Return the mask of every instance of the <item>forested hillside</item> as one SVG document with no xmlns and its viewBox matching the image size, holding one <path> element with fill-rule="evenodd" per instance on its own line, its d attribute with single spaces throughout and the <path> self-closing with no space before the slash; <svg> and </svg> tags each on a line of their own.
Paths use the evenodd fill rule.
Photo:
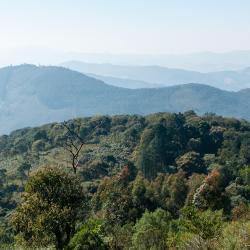
<svg viewBox="0 0 250 250">
<path fill-rule="evenodd" d="M 1 224 L 0 237 L 1 249 L 12 249 L 16 246 L 34 249 L 45 246 L 60 249 L 221 249 L 248 249 L 250 241 L 249 207 L 250 195 L 250 123 L 244 120 L 225 118 L 211 114 L 199 116 L 192 111 L 182 113 L 157 113 L 146 116 L 131 115 L 109 116 L 100 116 L 70 120 L 65 123 L 54 123 L 35 128 L 17 130 L 9 135 L 0 137 L 1 185 L 0 205 L 1 209 Z M 69 145 L 78 148 L 82 144 L 79 154 L 76 174 L 74 174 Z"/>
<path fill-rule="evenodd" d="M 28 65 L 19 65 L 0 69 L 0 124 L 1 122 L 0 134 L 5 134 L 20 128 L 32 126 L 37 126 L 51 122 L 56 122 L 83 116 L 104 115 L 133 114 L 144 115 L 156 112 L 184 112 L 188 110 L 194 110 L 199 114 L 203 114 L 207 112 L 213 112 L 224 116 L 250 119 L 249 104 L 250 106 L 250 90 L 248 89 L 237 92 L 232 92 L 220 90 L 206 85 L 196 84 L 189 84 L 163 88 L 153 89 L 128 89 L 116 87 L 108 85 L 101 81 L 83 74 L 60 67 L 51 67 Z"/>
</svg>

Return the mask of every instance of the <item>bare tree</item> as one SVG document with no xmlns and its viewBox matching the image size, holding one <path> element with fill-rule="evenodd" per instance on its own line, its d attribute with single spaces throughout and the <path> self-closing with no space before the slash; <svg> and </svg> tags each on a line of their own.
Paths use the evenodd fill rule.
<svg viewBox="0 0 250 250">
<path fill-rule="evenodd" d="M 75 131 L 75 128 L 73 124 L 73 127 L 69 126 L 66 122 L 63 122 L 63 126 L 67 129 L 66 138 L 64 146 L 65 149 L 70 153 L 71 157 L 71 165 L 75 174 L 76 174 L 77 168 L 79 164 L 79 154 L 84 145 L 84 141 L 79 132 L 80 128 L 80 126 L 78 127 L 78 131 Z"/>
<path fill-rule="evenodd" d="M 68 123 L 65 121 L 62 123 L 63 127 L 67 129 L 66 138 L 64 146 L 65 149 L 70 153 L 71 157 L 71 163 L 74 173 L 76 173 L 79 163 L 80 160 L 79 155 L 85 143 L 90 139 L 97 127 L 104 125 L 102 120 L 90 129 L 93 132 L 87 135 L 82 138 L 80 135 L 80 125 L 78 124 L 77 128 L 76 126 L 76 122 Z"/>
</svg>

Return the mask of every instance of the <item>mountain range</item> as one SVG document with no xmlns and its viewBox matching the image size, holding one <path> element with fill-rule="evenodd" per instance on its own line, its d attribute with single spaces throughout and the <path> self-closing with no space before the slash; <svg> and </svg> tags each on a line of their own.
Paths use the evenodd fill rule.
<svg viewBox="0 0 250 250">
<path fill-rule="evenodd" d="M 189 110 L 193 110 L 200 114 L 207 112 L 213 112 L 222 115 L 250 119 L 250 90 L 248 89 L 236 92 L 232 92 L 218 89 L 210 86 L 198 84 L 188 84 L 169 87 L 148 89 L 129 89 L 112 86 L 94 78 L 62 67 L 48 66 L 21 65 L 19 66 L 11 66 L 0 69 L 0 121 L 1 125 L 0 134 L 8 133 L 13 130 L 29 126 L 36 126 L 41 124 L 83 116 L 88 116 L 106 114 L 147 114 L 155 112 L 181 112 Z"/>
<path fill-rule="evenodd" d="M 250 68 L 246 68 L 242 70 L 234 71 L 223 71 L 204 73 L 194 71 L 156 66 L 138 66 L 124 65 L 102 64 L 86 63 L 78 61 L 70 61 L 60 64 L 64 67 L 81 72 L 85 74 L 89 74 L 94 77 L 112 85 L 130 88 L 147 88 L 178 85 L 178 84 L 195 83 L 206 84 L 218 88 L 231 91 L 237 91 L 246 88 L 250 88 Z"/>
<path fill-rule="evenodd" d="M 1 67 L 11 64 L 16 65 L 25 62 L 30 64 L 53 65 L 57 65 L 62 62 L 68 61 L 73 59 L 78 61 L 82 61 L 90 63 L 108 63 L 118 65 L 157 65 L 172 68 L 178 68 L 188 70 L 204 72 L 232 70 L 240 70 L 249 66 L 250 64 L 250 50 L 245 50 L 222 52 L 199 52 L 191 53 L 169 54 L 140 54 L 126 53 L 122 54 L 108 53 L 87 53 L 76 51 L 63 51 L 51 49 L 44 47 L 39 47 L 30 46 L 26 47 L 21 47 L 6 49 L 8 48 L 0 49 L 0 67 Z"/>
</svg>

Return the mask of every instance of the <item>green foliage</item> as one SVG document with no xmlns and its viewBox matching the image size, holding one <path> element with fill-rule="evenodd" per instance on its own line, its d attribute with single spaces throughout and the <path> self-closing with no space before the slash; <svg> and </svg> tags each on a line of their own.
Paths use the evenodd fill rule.
<svg viewBox="0 0 250 250">
<path fill-rule="evenodd" d="M 171 217 L 169 213 L 161 209 L 157 209 L 156 211 L 152 212 L 150 212 L 146 211 L 141 218 L 135 225 L 134 230 L 135 231 L 132 237 L 132 248 L 130 249 L 141 250 L 161 250 L 166 249 L 166 236 L 168 232 L 171 219 Z"/>
<path fill-rule="evenodd" d="M 169 248 L 176 249 L 218 249 L 223 245 L 225 249 L 231 247 L 229 241 L 232 238 L 232 245 L 236 238 L 230 236 L 234 230 L 240 241 L 236 243 L 244 250 L 244 236 L 249 231 L 241 229 L 249 219 L 250 188 L 249 183 L 249 165 L 250 125 L 247 121 L 225 118 L 211 114 L 200 117 L 191 111 L 184 114 L 159 113 L 143 117 L 126 115 L 116 116 L 101 116 L 71 120 L 66 123 L 76 132 L 80 132 L 85 144 L 79 156 L 78 179 L 57 168 L 61 165 L 63 170 L 70 163 L 67 153 L 63 148 L 67 135 L 65 128 L 60 123 L 50 124 L 37 128 L 23 129 L 12 133 L 8 136 L 0 136 L 0 158 L 1 162 L 0 177 L 0 221 L 3 229 L 1 233 L 3 239 L 0 248 L 7 244 L 14 246 L 12 229 L 7 226 L 11 212 L 14 225 L 16 243 L 31 247 L 66 246 L 74 234 L 73 249 L 78 245 L 88 244 L 94 246 L 104 243 L 110 249 L 146 249 L 144 243 L 153 249 Z M 102 232 L 96 233 L 95 226 L 90 223 L 92 217 L 102 220 Z M 83 225 L 82 229 L 75 235 L 76 225 Z M 239 221 L 241 226 L 231 229 L 236 222 L 229 221 Z M 228 242 L 221 242 L 221 234 Z M 19 199 L 25 185 L 25 193 Z M 222 222 L 222 213 L 226 223 Z M 85 224 L 85 218 L 91 219 Z M 49 169 L 46 165 L 55 166 Z M 151 247 L 149 240 L 154 243 Z M 86 191 L 84 195 L 82 185 Z M 18 208 L 13 211 L 18 203 Z M 169 217 L 165 218 L 165 212 Z"/>
<path fill-rule="evenodd" d="M 223 224 L 222 213 L 221 211 L 216 211 L 216 212 L 209 210 L 202 212 L 192 207 L 185 207 L 181 212 L 180 218 L 172 224 L 172 230 L 169 232 L 167 241 L 170 248 L 179 249 L 215 249 L 216 244 L 222 233 Z"/>
<path fill-rule="evenodd" d="M 137 161 L 137 165 L 147 178 L 152 178 L 156 177 L 157 173 L 163 171 L 164 164 L 166 160 L 165 158 L 165 154 L 164 149 L 166 137 L 166 129 L 161 125 L 157 125 L 157 126 L 145 130 L 142 135 L 140 147 L 139 152 L 139 156 Z"/>
<path fill-rule="evenodd" d="M 219 240 L 220 249 L 225 250 L 245 250 L 249 249 L 250 241 L 250 223 L 249 221 L 241 222 L 235 222 L 228 224 L 230 223 L 227 224 L 223 231 L 222 236 Z"/>
<path fill-rule="evenodd" d="M 103 243 L 101 224 L 96 221 L 88 221 L 88 222 L 84 224 L 81 228 L 73 237 L 70 241 L 67 247 L 68 250 L 96 250 L 96 249 L 100 250 L 104 250 L 108 249 L 104 242 Z"/>
<path fill-rule="evenodd" d="M 202 209 L 209 209 L 207 208 L 215 209 L 219 209 L 223 208 L 225 212 L 229 212 L 231 207 L 230 206 L 230 201 L 225 189 L 227 181 L 227 176 L 223 173 L 223 169 L 215 169 L 210 173 L 209 173 L 202 184 L 196 191 L 193 197 L 193 203 L 195 207 Z"/>
<path fill-rule="evenodd" d="M 211 239 L 218 237 L 221 233 L 222 227 L 223 226 L 222 211 L 213 211 L 209 210 L 202 212 L 192 207 L 185 207 L 181 212 L 180 220 L 180 224 L 181 228 L 182 226 L 188 231 L 192 233 L 197 234 L 204 240 Z"/>
<path fill-rule="evenodd" d="M 122 226 L 121 226 L 117 224 L 110 230 L 108 231 L 107 240 L 109 248 L 109 249 L 114 250 L 122 249 L 127 250 L 131 249 L 131 244 L 132 244 L 131 240 L 134 230 L 134 228 L 133 223 L 129 223 Z"/>
<path fill-rule="evenodd" d="M 78 179 L 68 174 L 64 171 L 58 168 L 52 167 L 46 167 L 33 175 L 26 184 L 22 202 L 12 216 L 12 223 L 18 235 L 18 239 L 29 244 L 35 244 L 43 246 L 53 243 L 56 245 L 57 249 L 61 249 L 69 240 L 75 229 L 75 224 L 79 214 L 79 208 L 81 208 L 84 200 L 84 192 Z"/>
<path fill-rule="evenodd" d="M 206 167 L 205 169 L 204 163 L 199 153 L 193 152 L 189 152 L 185 154 L 176 159 L 177 168 L 182 170 L 188 174 L 186 175 L 191 175 L 194 173 L 205 173 L 206 171 Z"/>
<path fill-rule="evenodd" d="M 175 159 L 182 150 L 185 143 L 186 143 L 184 127 L 184 119 L 183 115 L 179 114 L 170 115 L 161 117 L 148 116 L 151 121 L 152 119 L 151 125 L 146 128 L 143 133 L 142 133 L 137 155 L 137 166 L 143 173 L 147 178 L 155 178 L 158 172 L 164 172 L 168 171 L 168 167 L 173 164 Z"/>
<path fill-rule="evenodd" d="M 115 224 L 123 225 L 126 224 L 127 220 L 131 220 L 135 219 L 135 216 L 133 206 L 132 198 L 130 194 L 131 192 L 131 185 L 128 184 L 132 181 L 131 175 L 133 179 L 133 166 L 129 167 L 127 166 L 122 169 L 120 173 L 113 177 L 109 179 L 107 178 L 103 180 L 99 186 L 97 191 L 93 198 L 92 203 L 95 212 L 100 212 L 105 220 L 111 227 Z"/>
<path fill-rule="evenodd" d="M 9 246 L 13 246 L 14 236 L 14 234 L 12 228 L 6 223 L 1 223 L 0 228 L 0 248 L 3 249 L 7 249 L 11 247 Z"/>
</svg>

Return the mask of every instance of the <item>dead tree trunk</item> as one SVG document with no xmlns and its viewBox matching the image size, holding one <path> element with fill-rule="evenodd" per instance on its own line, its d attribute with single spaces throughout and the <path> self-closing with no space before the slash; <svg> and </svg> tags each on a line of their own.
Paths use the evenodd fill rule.
<svg viewBox="0 0 250 250">
<path fill-rule="evenodd" d="M 78 164 L 79 166 L 79 154 L 82 148 L 83 148 L 84 142 L 83 138 L 80 137 L 79 132 L 79 131 L 77 132 L 69 126 L 64 121 L 63 125 L 67 130 L 67 132 L 65 144 L 65 149 L 70 153 L 71 157 L 71 165 L 74 172 L 76 175 Z"/>
</svg>

